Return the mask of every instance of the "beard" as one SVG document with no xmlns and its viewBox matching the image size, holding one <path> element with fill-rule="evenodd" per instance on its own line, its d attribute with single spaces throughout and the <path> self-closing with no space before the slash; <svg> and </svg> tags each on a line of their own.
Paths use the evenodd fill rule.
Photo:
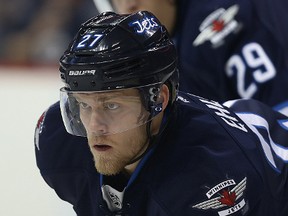
<svg viewBox="0 0 288 216">
<path fill-rule="evenodd" d="M 110 156 L 101 155 L 95 156 L 94 157 L 95 167 L 98 172 L 104 175 L 115 175 L 121 172 L 129 162 L 130 161 L 129 158 L 124 158 L 117 152 Z"/>
<path fill-rule="evenodd" d="M 104 175 L 115 175 L 119 173 L 124 170 L 127 165 L 130 165 L 130 162 L 145 151 L 148 145 L 148 141 L 145 126 L 142 126 L 135 128 L 122 133 L 106 136 L 101 137 L 102 142 L 114 147 L 110 150 L 104 153 L 95 151 L 92 146 L 90 149 L 93 155 L 95 166 L 98 172 Z M 97 139 L 92 137 L 90 140 Z"/>
</svg>

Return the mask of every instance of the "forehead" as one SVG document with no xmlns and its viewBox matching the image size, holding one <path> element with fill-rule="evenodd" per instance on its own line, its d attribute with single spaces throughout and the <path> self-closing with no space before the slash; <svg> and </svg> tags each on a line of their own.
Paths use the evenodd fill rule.
<svg viewBox="0 0 288 216">
<path fill-rule="evenodd" d="M 112 91 L 100 92 L 81 92 L 73 93 L 73 96 L 77 99 L 82 99 L 87 98 L 87 99 L 91 98 L 99 100 L 116 98 L 127 97 L 139 97 L 140 95 L 138 90 L 136 89 L 127 89 L 123 90 Z"/>
</svg>

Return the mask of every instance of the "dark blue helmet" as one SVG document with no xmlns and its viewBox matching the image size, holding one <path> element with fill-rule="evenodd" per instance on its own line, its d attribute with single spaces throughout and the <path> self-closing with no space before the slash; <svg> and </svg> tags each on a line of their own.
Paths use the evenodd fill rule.
<svg viewBox="0 0 288 216">
<path fill-rule="evenodd" d="M 178 88 L 178 71 L 176 65 L 177 60 L 176 51 L 166 29 L 158 20 L 154 15 L 146 11 L 142 11 L 129 15 L 121 15 L 111 12 L 104 13 L 92 18 L 83 24 L 77 34 L 60 60 L 60 66 L 61 78 L 65 82 L 67 90 L 72 91 L 102 91 L 137 87 L 160 83 L 170 82 L 171 92 Z"/>
</svg>

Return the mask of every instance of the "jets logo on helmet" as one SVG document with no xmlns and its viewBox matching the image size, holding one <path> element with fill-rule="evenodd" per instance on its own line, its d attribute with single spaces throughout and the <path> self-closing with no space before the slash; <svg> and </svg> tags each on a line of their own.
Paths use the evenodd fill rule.
<svg viewBox="0 0 288 216">
<path fill-rule="evenodd" d="M 155 19 L 155 17 L 146 17 L 141 20 L 139 20 L 135 21 L 130 24 L 132 26 L 136 26 L 136 32 L 140 34 L 144 33 L 148 31 L 150 31 L 156 28 L 159 28 L 159 25 Z"/>
</svg>

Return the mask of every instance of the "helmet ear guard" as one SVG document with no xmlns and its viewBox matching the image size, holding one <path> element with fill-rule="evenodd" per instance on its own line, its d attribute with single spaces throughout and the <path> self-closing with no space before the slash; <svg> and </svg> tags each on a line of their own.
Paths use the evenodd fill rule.
<svg viewBox="0 0 288 216">
<path fill-rule="evenodd" d="M 151 117 L 153 117 L 159 114 L 163 109 L 163 98 L 160 93 L 161 91 L 161 84 L 158 84 L 158 85 L 143 87 L 140 90 L 139 88 L 140 94 L 140 98 L 141 96 L 142 103 L 145 108 L 150 114 Z"/>
<path fill-rule="evenodd" d="M 150 97 L 150 101 L 154 102 L 152 103 L 154 104 L 150 106 L 150 112 L 152 116 L 156 116 L 157 115 L 161 112 L 162 112 L 163 108 L 162 105 L 163 107 L 163 97 L 161 97 L 160 92 L 160 88 L 156 87 L 155 88 L 151 88 L 149 89 Z"/>
</svg>

